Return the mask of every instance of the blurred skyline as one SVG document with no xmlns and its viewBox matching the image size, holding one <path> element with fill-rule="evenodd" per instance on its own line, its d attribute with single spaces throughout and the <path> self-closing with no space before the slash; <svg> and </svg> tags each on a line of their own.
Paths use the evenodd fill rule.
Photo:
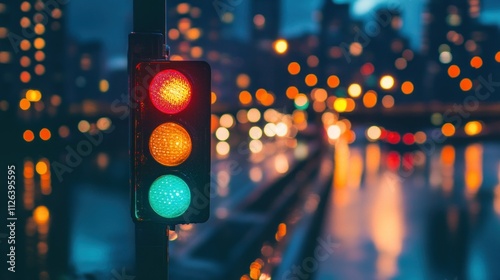
<svg viewBox="0 0 500 280">
<path fill-rule="evenodd" d="M 125 58 L 127 47 L 127 34 L 132 30 L 132 0 L 120 1 L 116 0 L 106 1 L 92 0 L 84 1 L 74 0 L 68 4 L 68 33 L 76 39 L 83 41 L 103 41 L 109 59 L 108 66 L 112 68 L 125 66 Z M 410 39 L 410 45 L 414 50 L 419 51 L 422 41 L 422 34 L 423 28 L 421 16 L 429 0 L 412 0 L 408 1 L 390 0 L 335 0 L 334 3 L 352 3 L 350 12 L 353 18 L 367 21 L 374 17 L 372 12 L 378 8 L 397 5 L 401 5 L 404 23 L 401 30 L 402 34 Z M 315 11 L 319 10 L 325 1 L 321 0 L 302 1 L 298 0 L 282 0 L 282 6 L 283 14 L 280 33 L 284 38 L 293 38 L 308 33 L 316 33 L 319 29 L 319 22 L 314 19 Z M 480 21 L 484 24 L 500 25 L 500 1 L 492 0 L 483 0 Z M 248 9 L 247 3 L 243 3 L 236 7 L 235 13 L 239 10 Z M 234 23 L 243 25 L 245 21 L 238 21 Z M 245 32 L 243 26 L 236 26 Z M 121 29 L 125 32 L 115 32 Z"/>
</svg>

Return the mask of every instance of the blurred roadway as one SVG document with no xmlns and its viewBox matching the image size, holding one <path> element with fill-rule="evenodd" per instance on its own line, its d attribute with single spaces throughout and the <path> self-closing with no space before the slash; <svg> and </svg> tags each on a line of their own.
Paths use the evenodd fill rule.
<svg viewBox="0 0 500 280">
<path fill-rule="evenodd" d="M 249 127 L 234 132 L 229 140 L 231 151 L 216 146 L 221 142 L 213 141 L 213 190 L 211 219 L 205 224 L 180 226 L 171 232 L 171 279 L 316 279 L 320 280 L 349 279 L 500 279 L 500 269 L 495 262 L 500 256 L 500 144 L 491 142 L 479 143 L 458 143 L 437 147 L 433 153 L 426 154 L 415 146 L 410 147 L 358 141 L 348 146 L 342 138 L 329 148 L 321 144 L 317 135 L 298 139 L 285 137 L 246 142 Z M 39 159 L 36 154 L 25 155 L 22 167 L 23 185 L 20 190 L 23 208 L 19 217 L 24 223 L 18 231 L 26 233 L 19 237 L 23 266 L 27 267 L 22 279 L 119 279 L 119 275 L 134 275 L 133 224 L 129 215 L 128 156 L 124 140 L 110 150 L 111 139 L 105 139 L 103 146 L 99 146 L 60 182 L 52 175 L 37 176 Z M 61 158 L 67 151 L 60 149 L 57 154 L 45 155 L 50 162 Z M 120 133 L 109 136 L 120 138 Z M 317 255 L 319 249 L 325 254 Z"/>
<path fill-rule="evenodd" d="M 500 145 L 496 143 L 475 143 L 440 147 L 432 155 L 418 151 L 398 153 L 378 144 L 348 146 L 339 142 L 336 146 L 333 191 L 330 197 L 321 235 L 324 238 L 332 238 L 338 246 L 326 260 L 320 261 L 315 280 L 355 279 L 500 279 L 500 268 L 497 263 L 500 258 L 500 162 Z"/>
</svg>

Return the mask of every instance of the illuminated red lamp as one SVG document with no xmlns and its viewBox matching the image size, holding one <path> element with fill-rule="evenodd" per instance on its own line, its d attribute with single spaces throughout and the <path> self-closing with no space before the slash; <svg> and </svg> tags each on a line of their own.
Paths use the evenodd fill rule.
<svg viewBox="0 0 500 280">
<path fill-rule="evenodd" d="M 415 138 L 413 134 L 411 133 L 407 133 L 403 136 L 402 140 L 405 145 L 413 145 L 415 142 Z"/>
<path fill-rule="evenodd" d="M 157 109 L 167 114 L 175 114 L 180 112 L 186 108 L 190 102 L 192 93 L 191 90 L 191 84 L 187 78 L 183 74 L 176 70 L 172 69 L 168 69 L 160 72 L 153 78 L 149 86 L 150 97 L 153 104 Z"/>
</svg>

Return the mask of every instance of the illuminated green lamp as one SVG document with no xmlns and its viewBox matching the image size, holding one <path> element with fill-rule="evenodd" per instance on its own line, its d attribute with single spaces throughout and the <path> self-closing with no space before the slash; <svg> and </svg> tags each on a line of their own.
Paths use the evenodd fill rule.
<svg viewBox="0 0 500 280">
<path fill-rule="evenodd" d="M 149 191 L 149 201 L 152 208 L 159 216 L 166 218 L 175 218 L 180 216 L 185 213 L 189 206 L 191 201 L 191 195 L 189 187 L 184 180 L 174 175 L 164 175 L 154 181 Z"/>
</svg>

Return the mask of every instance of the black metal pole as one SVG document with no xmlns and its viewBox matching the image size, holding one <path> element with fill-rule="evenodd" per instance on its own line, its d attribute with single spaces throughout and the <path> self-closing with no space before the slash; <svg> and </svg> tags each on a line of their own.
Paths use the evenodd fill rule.
<svg viewBox="0 0 500 280">
<path fill-rule="evenodd" d="M 133 0 L 133 33 L 129 35 L 129 48 L 128 52 L 129 74 L 138 62 L 147 60 L 158 59 L 164 59 L 166 47 L 165 41 L 166 35 L 166 0 Z M 168 280 L 168 269 L 169 261 L 168 257 L 169 229 L 167 225 L 144 222 L 138 222 L 135 224 L 136 266 L 137 280 Z M 131 121 L 135 113 L 132 109 Z M 132 138 L 136 131 L 131 130 Z M 131 95 L 131 103 L 135 102 Z M 130 85 L 131 91 L 134 85 Z"/>
<path fill-rule="evenodd" d="M 160 33 L 164 36 L 166 36 L 166 0 L 133 0 L 133 31 L 141 33 Z"/>
<path fill-rule="evenodd" d="M 169 227 L 161 224 L 145 223 L 136 223 L 136 264 L 137 280 L 168 280 L 168 270 L 169 256 L 168 252 L 169 236 Z"/>
</svg>

